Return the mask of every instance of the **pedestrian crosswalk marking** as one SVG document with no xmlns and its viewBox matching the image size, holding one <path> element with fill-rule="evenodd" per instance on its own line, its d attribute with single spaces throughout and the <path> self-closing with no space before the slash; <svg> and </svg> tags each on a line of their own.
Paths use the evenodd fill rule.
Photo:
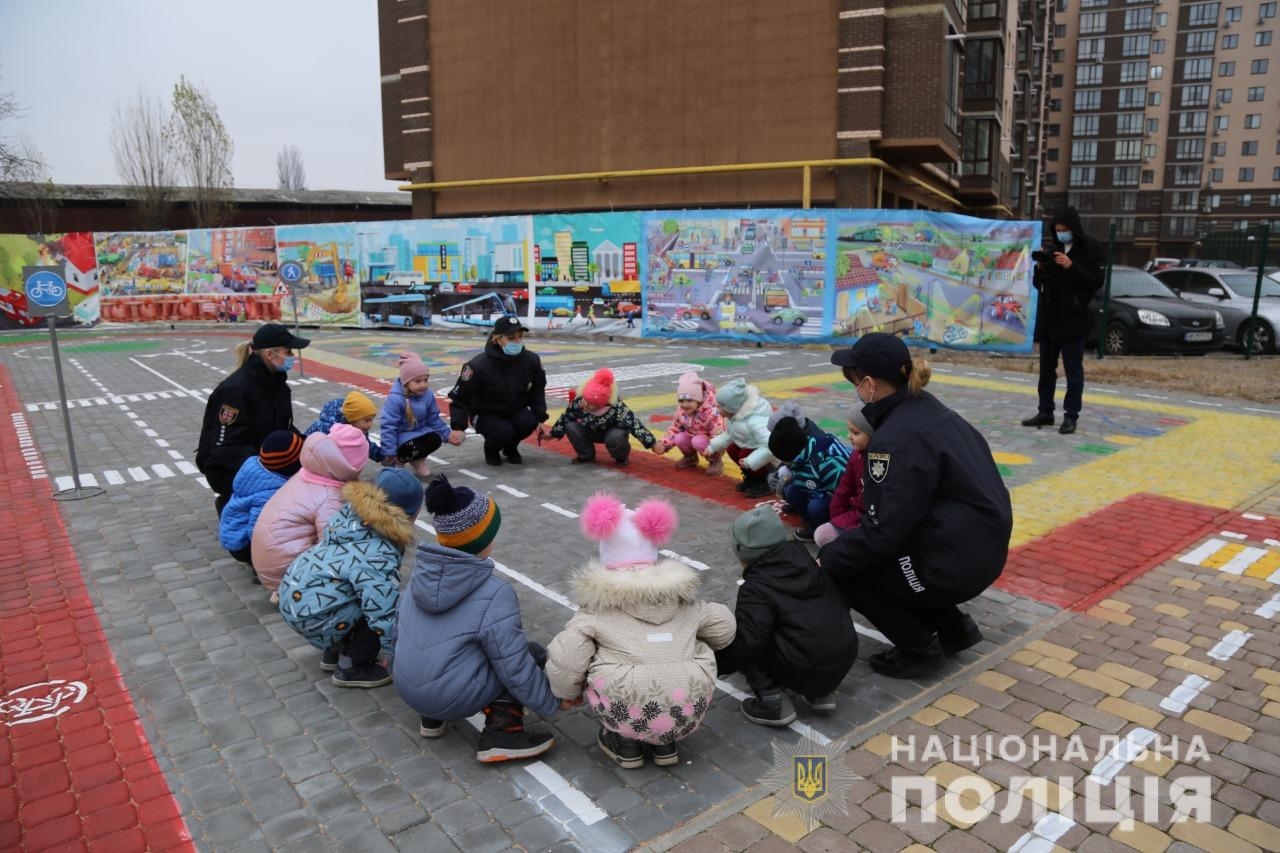
<svg viewBox="0 0 1280 853">
<path fill-rule="evenodd" d="M 1222 538 L 1212 537 L 1189 552 L 1177 558 L 1179 563 L 1214 569 L 1225 574 L 1265 580 L 1270 583 L 1280 584 L 1280 552 L 1272 540 L 1266 540 L 1267 548 L 1250 545 L 1240 542 L 1229 542 Z M 1220 535 L 1235 539 L 1237 535 L 1224 530 Z"/>
<path fill-rule="evenodd" d="M 116 470 L 107 470 L 103 472 L 104 478 L 109 485 L 123 485 L 126 481 Z"/>
<path fill-rule="evenodd" d="M 170 478 L 175 476 L 174 472 L 167 466 L 162 464 L 154 464 L 150 467 L 156 475 L 162 479 Z"/>
<path fill-rule="evenodd" d="M 126 471 L 135 482 L 143 482 L 151 479 L 150 475 L 142 467 L 131 467 Z"/>
</svg>

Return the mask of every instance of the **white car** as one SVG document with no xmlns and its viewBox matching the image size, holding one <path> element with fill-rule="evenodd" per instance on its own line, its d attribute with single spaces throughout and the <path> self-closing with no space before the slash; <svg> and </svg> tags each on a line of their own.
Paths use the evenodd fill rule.
<svg viewBox="0 0 1280 853">
<path fill-rule="evenodd" d="M 1233 341 L 1242 348 L 1245 344 L 1246 322 L 1251 315 L 1257 282 L 1257 273 L 1237 269 L 1205 267 L 1160 270 L 1154 275 L 1184 299 L 1218 310 L 1225 320 L 1227 341 Z M 1258 308 L 1258 322 L 1254 337 L 1254 352 L 1275 353 L 1277 349 L 1277 331 L 1280 327 L 1280 283 L 1264 276 Z"/>
</svg>

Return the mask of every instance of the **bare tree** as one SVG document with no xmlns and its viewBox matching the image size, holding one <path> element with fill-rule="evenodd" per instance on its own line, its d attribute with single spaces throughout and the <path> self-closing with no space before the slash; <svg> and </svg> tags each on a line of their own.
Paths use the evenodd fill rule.
<svg viewBox="0 0 1280 853">
<path fill-rule="evenodd" d="M 297 146 L 287 145 L 282 148 L 277 157 L 278 188 L 284 190 L 306 190 L 306 178 L 305 169 L 301 153 Z"/>
<path fill-rule="evenodd" d="M 168 134 L 192 191 L 192 209 L 196 227 L 202 228 L 220 225 L 229 218 L 232 208 L 230 191 L 234 185 L 231 163 L 234 146 L 219 115 L 217 107 L 206 89 L 194 85 L 181 76 L 173 91 L 173 113 Z"/>
<path fill-rule="evenodd" d="M 11 179 L 0 186 L 0 195 L 14 199 L 25 234 L 42 235 L 53 232 L 56 228 L 58 209 L 61 203 L 61 191 L 54 183 L 43 156 L 28 137 L 22 134 L 13 150 L 13 161 L 9 169 Z"/>
<path fill-rule="evenodd" d="M 173 199 L 177 173 L 177 163 L 166 136 L 169 117 L 165 104 L 160 98 L 139 90 L 132 101 L 124 105 L 117 103 L 111 120 L 109 142 L 119 178 L 134 197 L 138 227 L 147 230 L 163 229 Z"/>
</svg>

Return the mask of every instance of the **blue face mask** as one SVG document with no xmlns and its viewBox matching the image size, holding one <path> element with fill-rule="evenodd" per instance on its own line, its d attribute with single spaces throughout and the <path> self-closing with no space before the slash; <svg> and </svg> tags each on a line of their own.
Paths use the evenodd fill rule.
<svg viewBox="0 0 1280 853">
<path fill-rule="evenodd" d="M 503 353 L 509 356 L 515 356 L 520 354 L 523 350 L 523 342 L 508 342 L 502 346 Z"/>
<path fill-rule="evenodd" d="M 297 361 L 295 356 L 286 356 L 284 360 L 278 369 L 281 372 L 288 372 L 295 367 Z"/>
<path fill-rule="evenodd" d="M 1054 233 L 1058 240 L 1065 245 L 1072 243 L 1074 236 L 1071 231 L 1058 231 Z"/>
</svg>

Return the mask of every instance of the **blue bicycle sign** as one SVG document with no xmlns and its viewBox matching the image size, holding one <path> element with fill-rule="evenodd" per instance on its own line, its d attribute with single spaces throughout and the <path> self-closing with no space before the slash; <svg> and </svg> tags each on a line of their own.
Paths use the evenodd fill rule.
<svg viewBox="0 0 1280 853">
<path fill-rule="evenodd" d="M 46 309 L 58 307 L 67 298 L 67 286 L 64 278 L 55 272 L 45 269 L 34 272 L 27 276 L 25 282 L 26 293 L 29 301 L 35 306 Z"/>
</svg>

